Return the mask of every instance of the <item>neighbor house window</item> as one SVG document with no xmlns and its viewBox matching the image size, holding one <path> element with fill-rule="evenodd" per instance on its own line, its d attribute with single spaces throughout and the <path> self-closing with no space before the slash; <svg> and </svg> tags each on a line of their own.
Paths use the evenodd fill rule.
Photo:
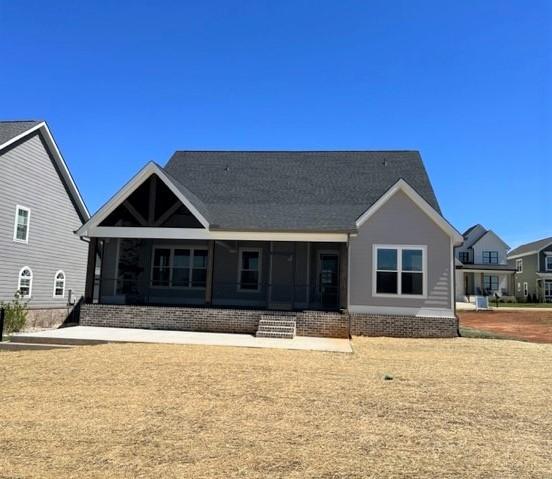
<svg viewBox="0 0 552 479">
<path fill-rule="evenodd" d="M 65 276 L 64 272 L 60 270 L 60 271 L 56 272 L 54 279 L 54 292 L 53 296 L 56 297 L 64 297 L 65 289 Z"/>
<path fill-rule="evenodd" d="M 552 271 L 552 256 L 546 256 L 545 259 L 545 270 L 548 271 Z"/>
<path fill-rule="evenodd" d="M 154 249 L 152 271 L 152 286 L 164 287 L 187 288 L 205 288 L 206 284 L 207 261 L 208 255 L 207 249 L 201 248 L 183 248 L 179 247 L 169 248 L 165 248 L 159 247 Z"/>
<path fill-rule="evenodd" d="M 239 256 L 239 290 L 248 291 L 258 291 L 260 288 L 261 254 L 261 249 L 241 249 Z"/>
<path fill-rule="evenodd" d="M 526 282 L 523 283 L 523 288 L 524 296 L 527 297 L 528 295 L 528 283 Z"/>
<path fill-rule="evenodd" d="M 520 273 L 523 272 L 523 259 L 516 259 L 516 271 Z"/>
<path fill-rule="evenodd" d="M 15 222 L 14 229 L 14 241 L 27 243 L 28 241 L 30 220 L 30 209 L 22 206 L 17 205 L 16 210 Z"/>
<path fill-rule="evenodd" d="M 376 246 L 374 248 L 375 265 L 373 294 L 380 295 L 419 296 L 425 295 L 425 288 L 426 250 L 425 246 Z"/>
<path fill-rule="evenodd" d="M 459 252 L 459 259 L 463 264 L 469 263 L 469 252 L 465 251 L 466 252 Z"/>
<path fill-rule="evenodd" d="M 498 287 L 499 283 L 498 276 L 494 275 L 484 275 L 483 280 L 483 285 L 485 290 L 491 292 L 493 292 L 498 291 Z"/>
<path fill-rule="evenodd" d="M 23 267 L 20 271 L 18 281 L 18 292 L 23 298 L 27 298 L 31 297 L 32 291 L 32 278 L 33 280 L 32 270 L 28 267 Z"/>
<path fill-rule="evenodd" d="M 483 264 L 498 264 L 498 252 L 496 251 L 483 251 L 482 256 Z"/>
</svg>

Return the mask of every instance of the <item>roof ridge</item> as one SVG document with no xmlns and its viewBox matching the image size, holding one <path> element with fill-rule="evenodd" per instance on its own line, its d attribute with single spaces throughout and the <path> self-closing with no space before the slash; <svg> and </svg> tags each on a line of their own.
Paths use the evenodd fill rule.
<svg viewBox="0 0 552 479">
<path fill-rule="evenodd" d="M 366 150 L 359 150 L 355 149 L 351 150 L 333 150 L 329 149 L 325 150 L 281 149 L 277 150 L 269 149 L 246 150 L 232 149 L 223 149 L 207 150 L 199 149 L 197 150 L 175 150 L 175 153 L 254 153 L 419 153 L 419 150 L 414 149 Z"/>
</svg>

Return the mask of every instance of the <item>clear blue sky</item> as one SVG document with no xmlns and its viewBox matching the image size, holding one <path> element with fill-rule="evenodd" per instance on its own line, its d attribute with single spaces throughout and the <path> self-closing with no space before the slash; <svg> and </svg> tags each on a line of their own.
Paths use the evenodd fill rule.
<svg viewBox="0 0 552 479">
<path fill-rule="evenodd" d="M 176 149 L 420 149 L 445 216 L 461 231 L 474 223 L 481 223 L 499 233 L 511 246 L 551 234 L 552 152 L 552 1 L 310 1 L 134 1 L 130 2 L 20 1 L 0 0 L 0 119 L 46 119 L 92 212 L 97 208 L 150 159 L 163 164 Z"/>
</svg>

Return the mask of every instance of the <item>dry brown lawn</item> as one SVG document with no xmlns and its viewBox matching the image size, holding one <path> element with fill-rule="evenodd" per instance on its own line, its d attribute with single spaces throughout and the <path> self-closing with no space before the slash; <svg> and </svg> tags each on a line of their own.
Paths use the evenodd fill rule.
<svg viewBox="0 0 552 479">
<path fill-rule="evenodd" d="M 67 350 L 0 352 L 0 478 L 270 478 L 274 477 L 313 478 L 427 477 L 432 478 L 552 478 L 552 346 L 511 341 L 469 339 L 415 340 L 354 338 L 355 354 L 138 344 L 90 346 Z M 383 380 L 385 373 L 393 376 L 394 380 Z"/>
</svg>

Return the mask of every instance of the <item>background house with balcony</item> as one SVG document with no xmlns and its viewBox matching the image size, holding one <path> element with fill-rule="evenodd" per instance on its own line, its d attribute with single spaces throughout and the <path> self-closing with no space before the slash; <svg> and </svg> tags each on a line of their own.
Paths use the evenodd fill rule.
<svg viewBox="0 0 552 479">
<path fill-rule="evenodd" d="M 297 320 L 297 332 L 306 335 L 346 336 L 351 333 L 414 336 L 456 336 L 453 285 L 453 247 L 461 243 L 462 236 L 444 219 L 418 151 L 303 152 L 235 151 L 177 151 L 165 167 L 150 162 L 76 232 L 90 242 L 86 302 L 81 309 L 81 323 L 92 325 L 125 326 L 229 332 L 255 332 L 263 315 L 282 312 L 289 322 Z"/>
<path fill-rule="evenodd" d="M 552 237 L 549 237 L 522 245 L 509 252 L 508 257 L 508 264 L 515 269 L 514 283 L 515 291 L 514 293 L 518 301 L 526 301 L 530 295 L 531 299 L 535 296 L 539 302 L 552 302 Z"/>
<path fill-rule="evenodd" d="M 508 262 L 507 253 L 510 248 L 500 237 L 480 224 L 476 224 L 463 233 L 464 243 L 455 249 L 456 271 L 456 300 L 463 302 L 473 302 L 475 295 L 493 296 L 497 295 L 506 299 L 512 295 L 512 285 L 514 269 Z"/>
</svg>

